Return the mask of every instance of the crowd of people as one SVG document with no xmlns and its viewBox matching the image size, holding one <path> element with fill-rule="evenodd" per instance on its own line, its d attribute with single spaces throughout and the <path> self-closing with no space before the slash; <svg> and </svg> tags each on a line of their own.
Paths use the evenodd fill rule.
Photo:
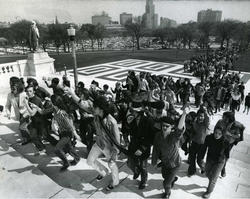
<svg viewBox="0 0 250 199">
<path fill-rule="evenodd" d="M 243 140 L 244 125 L 235 120 L 235 111 L 239 111 L 241 104 L 245 99 L 245 111 L 249 112 L 249 99 L 250 95 L 244 96 L 244 83 L 240 82 L 239 74 L 226 71 L 216 68 L 217 72 L 211 76 L 211 72 L 203 77 L 199 83 L 192 85 L 189 79 L 179 79 L 175 81 L 171 76 L 158 76 L 143 72 L 137 74 L 133 71 L 129 71 L 125 82 L 117 82 L 114 89 L 105 84 L 101 89 L 98 82 L 93 80 L 89 88 L 86 88 L 84 82 L 79 82 L 77 88 L 72 89 L 69 81 L 65 75 L 61 81 L 56 77 L 49 82 L 45 81 L 47 88 L 40 87 L 36 79 L 30 77 L 25 82 L 23 78 L 10 77 L 10 87 L 11 91 L 8 95 L 5 108 L 7 117 L 10 117 L 12 106 L 16 118 L 20 121 L 19 128 L 22 139 L 22 146 L 32 142 L 38 150 L 37 156 L 45 151 L 45 143 L 52 144 L 55 154 L 62 160 L 63 164 L 60 170 L 65 171 L 70 166 L 76 165 L 80 161 L 80 157 L 75 148 L 77 141 L 85 144 L 88 152 L 87 163 L 98 172 L 97 181 L 102 180 L 110 171 L 97 160 L 101 156 L 106 158 L 111 172 L 112 180 L 106 188 L 107 192 L 119 185 L 119 171 L 116 161 L 120 153 L 124 153 L 128 159 L 127 165 L 133 172 L 133 179 L 140 177 L 139 189 L 143 189 L 147 186 L 148 174 L 147 167 L 151 156 L 153 166 L 160 167 L 163 179 L 164 197 L 169 199 L 173 186 L 178 179 L 177 174 L 182 163 L 179 151 L 179 146 L 188 156 L 188 165 L 187 176 L 195 175 L 197 171 L 196 162 L 200 168 L 200 172 L 208 177 L 209 183 L 206 191 L 202 196 L 207 199 L 213 191 L 219 175 L 226 177 L 226 163 L 229 158 L 232 147 Z M 223 117 L 216 124 L 213 130 L 210 126 L 210 116 L 219 111 L 223 110 Z M 195 101 L 193 111 L 189 110 L 194 96 Z M 70 161 L 67 156 L 67 152 L 74 158 Z M 53 89 L 49 93 L 47 89 Z M 202 58 L 199 63 L 203 63 Z"/>
</svg>

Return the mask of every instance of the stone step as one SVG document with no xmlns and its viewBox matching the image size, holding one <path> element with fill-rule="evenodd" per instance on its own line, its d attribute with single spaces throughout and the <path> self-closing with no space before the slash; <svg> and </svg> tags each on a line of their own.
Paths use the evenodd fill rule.
<svg viewBox="0 0 250 199">
<path fill-rule="evenodd" d="M 33 164 L 26 160 L 21 154 L 16 151 L 8 144 L 2 139 L 0 139 L 0 180 L 0 192 L 1 198 L 49 198 L 55 196 L 62 191 L 63 191 L 63 187 L 59 186 L 52 180 L 48 177 L 38 168 L 36 164 Z M 64 197 L 72 198 L 72 195 L 65 190 L 64 193 Z M 45 192 L 40 190 L 48 190 Z"/>
<path fill-rule="evenodd" d="M 68 171 L 61 173 L 59 170 L 61 166 L 59 158 L 55 157 L 52 147 L 48 145 L 46 148 L 48 153 L 38 156 L 34 156 L 35 148 L 31 143 L 24 146 L 21 146 L 15 142 L 19 137 L 18 133 L 16 133 L 18 124 L 12 123 L 11 122 L 5 126 L 0 126 L 0 138 L 5 139 L 8 144 L 12 144 L 12 147 L 32 164 L 36 165 L 40 172 L 46 175 L 54 181 L 56 186 L 62 187 L 53 195 L 49 197 L 54 198 L 72 197 L 77 198 L 81 197 L 86 198 L 113 198 L 117 197 L 122 198 L 160 198 L 162 193 L 163 193 L 162 178 L 160 169 L 155 170 L 149 163 L 148 170 L 148 186 L 143 190 L 138 189 L 139 180 L 132 180 L 132 173 L 126 164 L 126 158 L 122 154 L 118 161 L 120 185 L 111 192 L 108 192 L 104 190 L 111 180 L 111 176 L 110 175 L 98 182 L 96 180 L 97 172 L 87 165 L 86 160 L 86 147 L 80 143 L 78 143 L 76 148 L 81 157 L 81 161 L 75 166 L 69 167 Z M 235 158 L 239 156 L 243 161 L 246 154 L 245 146 L 240 144 L 234 148 L 232 152 L 233 156 L 229 161 L 227 167 L 227 176 L 218 180 L 215 192 L 210 198 L 229 198 L 232 196 L 240 196 L 245 197 L 248 192 L 249 187 L 248 178 L 249 164 Z M 206 189 L 208 183 L 208 179 L 197 171 L 197 175 L 192 176 L 191 178 L 187 177 L 187 171 L 188 165 L 183 163 L 178 174 L 179 179 L 172 191 L 171 198 L 199 198 Z M 230 189 L 225 195 L 221 190 L 229 189 L 229 187 Z M 107 162 L 101 160 L 102 163 L 107 166 Z M 181 155 L 185 160 L 186 158 L 181 151 Z"/>
<path fill-rule="evenodd" d="M 111 180 L 110 176 L 105 177 L 100 183 L 96 181 L 97 172 L 87 165 L 86 160 L 86 150 L 84 145 L 80 144 L 77 145 L 78 152 L 82 157 L 80 162 L 74 167 L 69 167 L 68 171 L 60 172 L 60 167 L 62 166 L 58 157 L 54 157 L 53 150 L 51 146 L 46 147 L 47 154 L 37 156 L 33 156 L 36 151 L 35 147 L 30 143 L 26 145 L 22 146 L 16 143 L 17 138 L 19 138 L 18 134 L 5 127 L 1 126 L 1 132 L 8 132 L 5 134 L 1 134 L 0 136 L 13 146 L 13 148 L 21 154 L 29 161 L 37 165 L 37 168 L 59 185 L 63 188 L 52 198 L 59 198 L 63 196 L 65 197 L 64 194 L 67 193 L 74 197 L 82 197 L 86 198 L 92 195 L 96 194 L 101 197 L 103 194 L 107 197 L 117 197 L 113 193 L 124 192 L 129 193 L 130 198 L 140 198 L 136 193 L 132 193 L 125 187 L 122 184 L 117 187 L 115 192 L 106 193 L 104 189 L 109 183 Z M 124 165 L 124 161 L 118 161 L 118 166 L 121 167 Z M 121 181 L 128 176 L 120 174 Z M 107 166 L 106 162 L 102 161 L 103 164 Z"/>
</svg>

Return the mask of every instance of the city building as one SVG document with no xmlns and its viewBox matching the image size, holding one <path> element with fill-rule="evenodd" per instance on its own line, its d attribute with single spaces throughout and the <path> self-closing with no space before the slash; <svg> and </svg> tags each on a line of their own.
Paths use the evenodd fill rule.
<svg viewBox="0 0 250 199">
<path fill-rule="evenodd" d="M 198 12 L 197 21 L 198 23 L 207 22 L 220 22 L 222 17 L 222 11 L 216 10 L 208 9 L 206 10 L 202 10 Z"/>
<path fill-rule="evenodd" d="M 154 29 L 157 28 L 158 24 L 158 14 L 155 14 L 155 5 L 153 4 L 153 0 L 147 0 L 146 3 L 145 9 L 146 11 L 143 16 L 143 22 L 146 28 L 150 29 Z"/>
<path fill-rule="evenodd" d="M 124 13 L 120 14 L 120 23 L 123 27 L 127 22 L 132 22 L 132 14 L 130 14 L 123 12 Z"/>
<path fill-rule="evenodd" d="M 174 20 L 167 18 L 161 17 L 160 20 L 160 26 L 161 28 L 170 27 L 177 27 L 177 22 Z"/>
<path fill-rule="evenodd" d="M 95 25 L 99 24 L 104 25 L 110 24 L 111 22 L 111 17 L 109 17 L 107 13 L 103 12 L 102 13 L 101 15 L 96 15 L 92 16 L 92 24 Z"/>
</svg>

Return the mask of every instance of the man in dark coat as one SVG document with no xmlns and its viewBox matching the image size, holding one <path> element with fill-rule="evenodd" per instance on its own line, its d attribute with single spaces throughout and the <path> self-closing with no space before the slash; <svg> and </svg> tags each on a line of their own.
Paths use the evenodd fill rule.
<svg viewBox="0 0 250 199">
<path fill-rule="evenodd" d="M 145 115 L 143 111 L 142 104 L 140 103 L 133 103 L 132 106 L 133 107 L 132 112 L 134 119 L 129 123 L 130 129 L 131 140 L 128 149 L 129 150 L 128 165 L 130 168 L 134 173 L 133 179 L 137 179 L 141 174 L 141 181 L 139 185 L 139 189 L 143 189 L 146 187 L 147 177 L 148 177 L 147 170 L 147 159 L 149 158 L 150 154 L 151 145 L 153 140 L 153 132 L 154 134 L 153 126 L 153 122 L 150 118 Z"/>
</svg>

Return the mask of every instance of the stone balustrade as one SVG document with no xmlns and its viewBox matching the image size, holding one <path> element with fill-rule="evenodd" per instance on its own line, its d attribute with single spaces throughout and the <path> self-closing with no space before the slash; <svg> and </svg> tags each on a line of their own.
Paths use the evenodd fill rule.
<svg viewBox="0 0 250 199">
<path fill-rule="evenodd" d="M 47 53 L 45 52 L 40 52 L 36 53 L 30 53 L 28 56 L 27 60 L 18 60 L 15 62 L 0 64 L 0 88 L 8 87 L 9 85 L 9 78 L 13 76 L 21 77 L 25 77 L 30 76 L 38 77 L 55 73 L 54 66 L 54 59 L 49 57 Z"/>
</svg>

